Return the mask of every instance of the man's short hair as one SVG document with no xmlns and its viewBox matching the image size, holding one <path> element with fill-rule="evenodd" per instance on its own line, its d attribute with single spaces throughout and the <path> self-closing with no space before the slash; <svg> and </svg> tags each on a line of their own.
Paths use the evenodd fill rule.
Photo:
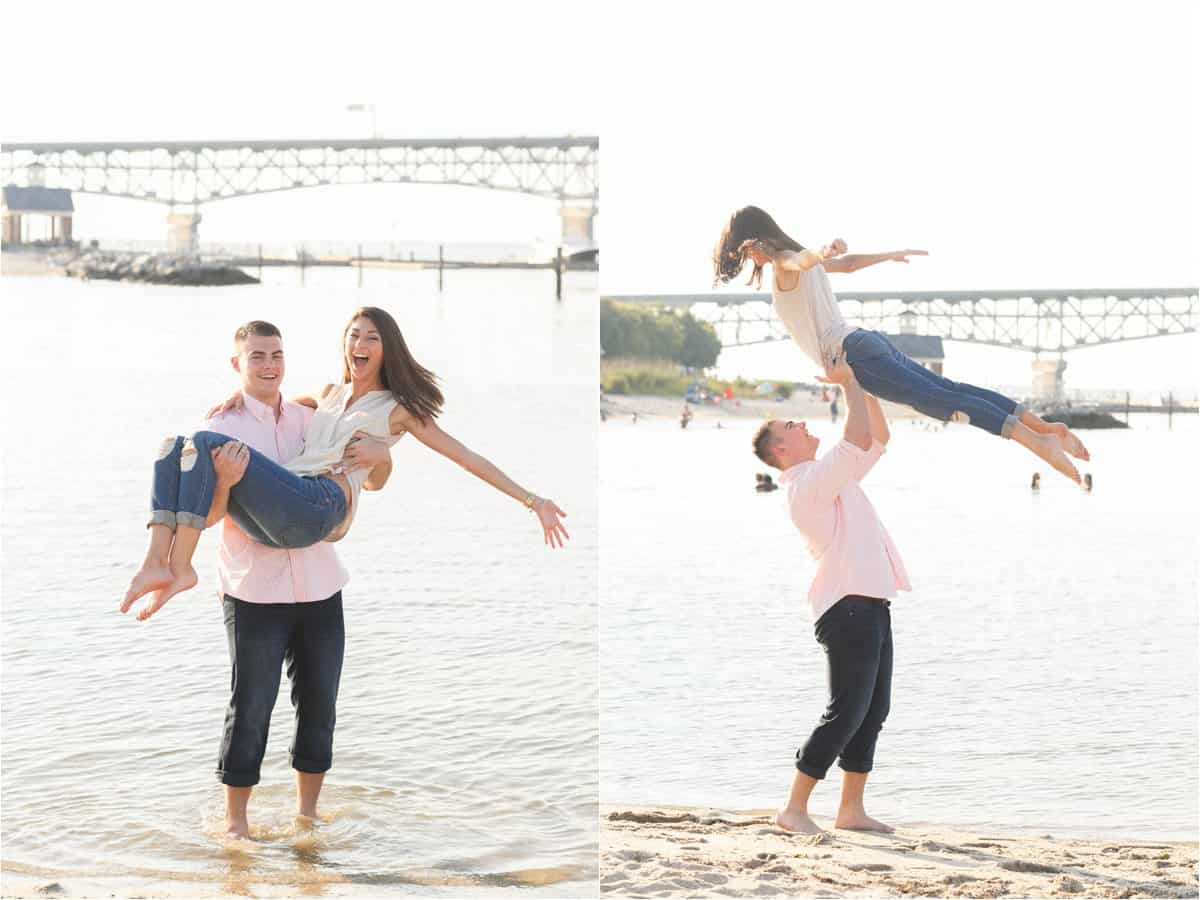
<svg viewBox="0 0 1200 900">
<path fill-rule="evenodd" d="M 774 420 L 764 422 L 756 432 L 753 438 L 753 452 L 764 463 L 775 468 L 781 468 L 776 458 L 774 449 L 777 442 L 770 428 Z"/>
<path fill-rule="evenodd" d="M 262 320 L 252 320 L 240 326 L 234 334 L 235 347 L 240 348 L 249 336 L 278 337 L 282 339 L 281 333 L 277 327 L 270 323 Z"/>
</svg>

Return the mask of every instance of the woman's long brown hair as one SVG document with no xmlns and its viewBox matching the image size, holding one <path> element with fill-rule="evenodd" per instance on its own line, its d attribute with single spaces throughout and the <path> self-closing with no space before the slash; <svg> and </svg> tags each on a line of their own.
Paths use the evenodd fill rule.
<svg viewBox="0 0 1200 900">
<path fill-rule="evenodd" d="M 713 251 L 714 287 L 730 281 L 740 273 L 748 258 L 748 251 L 755 242 L 760 243 L 765 251 L 772 255 L 787 250 L 799 252 L 806 249 L 785 233 L 765 211 L 755 206 L 746 206 L 736 211 L 725 226 Z M 762 266 L 756 264 L 747 284 L 761 287 Z"/>
<path fill-rule="evenodd" d="M 363 316 L 370 320 L 381 336 L 383 348 L 383 362 L 380 373 L 384 388 L 391 391 L 397 402 L 424 424 L 440 413 L 444 400 L 434 373 L 417 363 L 408 349 L 398 325 L 390 314 L 378 307 L 360 307 L 351 316 L 344 329 L 342 340 L 343 367 L 343 384 L 351 381 L 350 367 L 346 359 L 345 340 L 354 321 Z"/>
</svg>

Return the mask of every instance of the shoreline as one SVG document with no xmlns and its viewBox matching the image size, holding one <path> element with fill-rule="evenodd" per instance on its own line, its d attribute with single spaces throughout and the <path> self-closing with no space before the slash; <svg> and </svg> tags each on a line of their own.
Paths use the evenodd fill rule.
<svg viewBox="0 0 1200 900">
<path fill-rule="evenodd" d="M 739 398 L 716 405 L 687 405 L 693 415 L 692 425 L 743 419 L 763 421 L 769 418 L 830 419 L 829 403 L 809 396 L 806 392 L 799 392 L 787 400 L 779 401 L 763 398 Z M 662 418 L 679 420 L 684 403 L 683 398 L 670 396 L 603 394 L 600 401 L 602 411 L 609 417 L 629 417 L 636 412 L 639 418 Z M 909 407 L 884 401 L 883 406 L 887 419 L 918 419 L 924 418 Z M 840 404 L 838 424 L 844 425 L 846 411 L 844 402 Z M 941 427 L 941 423 L 926 419 L 930 425 Z"/>
<path fill-rule="evenodd" d="M 1034 829 L 980 829 L 932 824 L 897 824 L 895 834 L 832 830 L 813 836 L 792 834 L 774 826 L 774 810 L 735 811 L 675 806 L 621 806 L 605 804 L 602 809 L 600 891 L 617 896 L 872 896 L 898 894 L 926 897 L 1048 897 L 1069 894 L 1084 897 L 1196 897 L 1200 889 L 1197 873 L 1197 841 L 1075 838 L 1034 833 Z M 832 820 L 816 815 L 817 824 L 832 829 Z"/>
</svg>

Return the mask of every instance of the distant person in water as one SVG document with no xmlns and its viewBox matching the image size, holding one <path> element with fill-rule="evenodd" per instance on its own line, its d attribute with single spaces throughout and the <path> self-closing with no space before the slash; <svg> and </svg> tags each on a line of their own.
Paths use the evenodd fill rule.
<svg viewBox="0 0 1200 900">
<path fill-rule="evenodd" d="M 941 421 L 963 421 L 1000 437 L 1013 439 L 1078 484 L 1081 478 L 1066 454 L 1085 460 L 1091 458 L 1083 444 L 1063 423 L 1047 423 L 1022 405 L 998 393 L 937 375 L 901 353 L 883 334 L 845 324 L 825 273 L 854 271 L 886 261 L 909 262 L 909 257 L 928 255 L 923 249 L 848 256 L 845 242 L 838 238 L 818 251 L 809 250 L 788 236 L 764 210 L 750 205 L 736 211 L 723 228 L 713 253 L 715 284 L 727 283 L 738 275 L 749 261 L 753 266 L 750 283 L 760 287 L 765 265 L 772 265 L 772 306 L 801 350 L 823 370 L 831 368 L 844 358 L 864 390 L 876 397 L 904 404 Z"/>
<path fill-rule="evenodd" d="M 833 395 L 830 406 L 831 423 L 836 424 L 837 423 L 839 416 L 838 396 L 836 392 Z"/>
<path fill-rule="evenodd" d="M 692 418 L 693 414 L 688 406 L 686 402 L 685 403 L 682 410 L 680 422 L 681 429 L 686 429 Z"/>
<path fill-rule="evenodd" d="M 761 493 L 772 492 L 778 489 L 778 485 L 775 483 L 770 475 L 766 473 L 756 473 L 756 491 Z"/>
<path fill-rule="evenodd" d="M 1040 473 L 1035 472 L 1032 476 L 1031 487 L 1032 492 L 1038 492 L 1040 489 Z"/>
<path fill-rule="evenodd" d="M 827 374 L 828 381 L 842 385 L 848 413 L 842 441 L 817 459 L 819 441 L 802 422 L 771 421 L 761 427 L 752 441 L 757 458 L 782 472 L 778 480 L 786 491 L 789 515 L 818 564 L 808 595 L 817 640 L 825 649 L 828 671 L 829 699 L 825 713 L 796 755 L 796 770 L 788 802 L 775 821 L 786 830 L 804 833 L 821 832 L 806 809 L 811 792 L 836 759 L 844 774 L 835 828 L 891 832 L 894 828 L 866 815 L 863 792 L 873 765 L 878 735 L 890 709 L 893 649 L 889 599 L 911 588 L 900 554 L 859 484 L 884 453 L 890 434 L 878 400 L 865 394 L 843 358 Z"/>
<path fill-rule="evenodd" d="M 1087 492 L 1092 492 L 1093 486 L 1093 479 L 1091 473 L 1085 473 L 1083 480 L 1083 489 Z"/>
</svg>

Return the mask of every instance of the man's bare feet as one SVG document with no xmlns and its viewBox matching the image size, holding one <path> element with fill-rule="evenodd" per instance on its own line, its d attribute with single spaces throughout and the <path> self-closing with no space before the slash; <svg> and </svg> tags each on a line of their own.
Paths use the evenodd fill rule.
<svg viewBox="0 0 1200 900">
<path fill-rule="evenodd" d="M 1040 434 L 1034 436 L 1029 448 L 1037 455 L 1054 468 L 1078 484 L 1082 482 L 1077 470 L 1067 457 L 1061 439 L 1055 434 Z"/>
<path fill-rule="evenodd" d="M 834 828 L 839 829 L 882 832 L 891 833 L 895 831 L 894 827 L 878 821 L 860 811 L 839 811 L 836 818 Z"/>
<path fill-rule="evenodd" d="M 156 565 L 146 561 L 133 578 L 120 606 L 120 613 L 126 613 L 136 600 L 148 593 L 166 587 L 173 579 L 171 572 L 166 564 Z"/>
<path fill-rule="evenodd" d="M 1065 451 L 1076 458 L 1086 461 L 1090 461 L 1090 454 L 1082 442 L 1068 427 L 1065 423 L 1048 423 L 1053 432 L 1060 440 Z"/>
<path fill-rule="evenodd" d="M 806 813 L 790 811 L 785 809 L 778 813 L 774 823 L 779 827 L 790 832 L 806 834 L 819 834 L 824 832 Z"/>
<path fill-rule="evenodd" d="M 245 840 L 249 840 L 249 834 L 248 821 L 244 820 L 227 820 L 226 836 L 230 838 Z"/>
<path fill-rule="evenodd" d="M 137 621 L 144 621 L 158 611 L 169 599 L 177 594 L 195 587 L 198 581 L 197 574 L 190 565 L 178 572 L 174 573 L 170 582 L 164 587 L 159 589 L 152 595 L 150 605 L 137 614 Z"/>
</svg>

